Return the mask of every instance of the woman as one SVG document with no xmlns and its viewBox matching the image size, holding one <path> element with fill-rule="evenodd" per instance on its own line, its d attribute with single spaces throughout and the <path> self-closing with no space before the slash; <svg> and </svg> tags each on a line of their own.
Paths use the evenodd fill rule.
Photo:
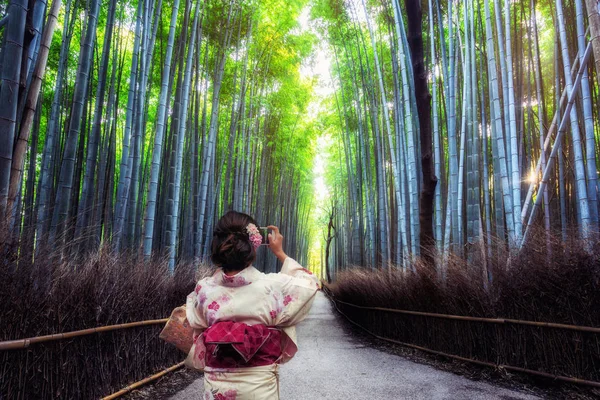
<svg viewBox="0 0 600 400">
<path fill-rule="evenodd" d="M 283 237 L 276 226 L 269 226 L 269 248 L 283 264 L 281 273 L 264 274 L 251 266 L 262 240 L 255 221 L 247 214 L 230 211 L 218 221 L 214 231 L 211 248 L 211 259 L 219 268 L 213 276 L 200 280 L 195 289 L 188 297 L 186 306 L 187 318 L 194 331 L 194 344 L 186 360 L 186 365 L 199 369 L 204 368 L 204 399 L 235 400 L 255 399 L 260 400 L 279 399 L 278 365 L 290 360 L 297 351 L 296 339 L 294 326 L 308 314 L 318 288 L 318 279 L 285 254 L 282 247 Z"/>
</svg>

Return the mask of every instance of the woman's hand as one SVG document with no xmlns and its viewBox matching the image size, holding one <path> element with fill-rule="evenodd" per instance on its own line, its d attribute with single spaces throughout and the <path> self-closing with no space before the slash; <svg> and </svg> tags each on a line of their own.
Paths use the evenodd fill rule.
<svg viewBox="0 0 600 400">
<path fill-rule="evenodd" d="M 273 232 L 268 234 L 269 238 L 269 248 L 278 259 L 283 263 L 287 257 L 282 247 L 283 243 L 283 237 L 280 233 L 278 227 L 271 225 L 267 227 Z"/>
</svg>

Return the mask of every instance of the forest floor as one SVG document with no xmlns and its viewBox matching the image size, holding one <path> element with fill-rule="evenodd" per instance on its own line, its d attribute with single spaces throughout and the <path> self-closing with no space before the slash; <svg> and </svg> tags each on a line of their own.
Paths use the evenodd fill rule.
<svg viewBox="0 0 600 400">
<path fill-rule="evenodd" d="M 286 400 L 327 399 L 372 399 L 377 398 L 400 399 L 540 399 L 593 398 L 595 394 L 562 386 L 552 386 L 551 382 L 531 381 L 527 378 L 448 361 L 442 358 L 429 356 L 417 351 L 375 340 L 354 328 L 335 312 L 331 304 L 324 294 L 319 293 L 312 309 L 306 320 L 298 326 L 299 351 L 296 357 L 280 369 L 281 399 Z M 157 384 L 131 394 L 127 398 L 131 400 L 152 399 L 190 400 L 202 398 L 203 384 L 200 374 L 185 369 L 163 379 Z"/>
</svg>

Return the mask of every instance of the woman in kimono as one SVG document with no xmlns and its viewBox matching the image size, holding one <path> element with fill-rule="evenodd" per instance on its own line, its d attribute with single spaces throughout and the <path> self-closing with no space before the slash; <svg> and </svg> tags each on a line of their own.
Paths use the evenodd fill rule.
<svg viewBox="0 0 600 400">
<path fill-rule="evenodd" d="M 248 215 L 231 211 L 224 215 L 218 222 L 214 230 L 211 248 L 211 259 L 219 268 L 212 276 L 199 281 L 194 291 L 187 298 L 186 311 L 188 320 L 194 331 L 194 343 L 186 360 L 186 366 L 204 370 L 204 399 L 233 400 L 279 400 L 278 366 L 293 357 L 297 350 L 295 330 L 294 326 L 306 317 L 319 287 L 317 278 L 291 258 L 286 255 L 282 247 L 283 237 L 276 226 L 269 226 L 269 248 L 283 264 L 280 273 L 265 274 L 251 266 L 262 240 L 255 221 Z"/>
</svg>

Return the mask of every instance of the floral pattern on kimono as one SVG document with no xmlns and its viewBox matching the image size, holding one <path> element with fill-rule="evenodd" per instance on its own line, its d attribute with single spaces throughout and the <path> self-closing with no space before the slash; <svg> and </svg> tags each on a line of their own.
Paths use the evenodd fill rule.
<svg viewBox="0 0 600 400">
<path fill-rule="evenodd" d="M 297 351 L 295 326 L 306 317 L 319 288 L 318 279 L 294 260 L 288 257 L 284 262 L 280 273 L 264 274 L 251 265 L 233 276 L 227 276 L 220 268 L 210 277 L 200 280 L 193 291 L 187 298 L 186 310 L 189 323 L 194 330 L 194 344 L 186 360 L 186 366 L 197 369 L 204 369 L 205 373 L 204 377 L 205 389 L 204 398 L 209 399 L 244 400 L 253 392 L 253 398 L 270 399 L 278 399 L 278 364 L 286 362 L 294 356 Z M 220 321 L 242 322 L 249 325 L 262 324 L 269 326 L 275 326 L 282 329 L 282 356 L 277 363 L 269 366 L 240 368 L 224 370 L 206 366 L 206 350 L 201 332 Z M 231 397 L 234 392 L 236 397 Z"/>
<path fill-rule="evenodd" d="M 237 390 L 233 389 L 230 389 L 223 393 L 221 393 L 217 390 L 209 391 L 205 391 L 205 394 L 204 399 L 207 400 L 236 400 L 237 394 Z"/>
</svg>

